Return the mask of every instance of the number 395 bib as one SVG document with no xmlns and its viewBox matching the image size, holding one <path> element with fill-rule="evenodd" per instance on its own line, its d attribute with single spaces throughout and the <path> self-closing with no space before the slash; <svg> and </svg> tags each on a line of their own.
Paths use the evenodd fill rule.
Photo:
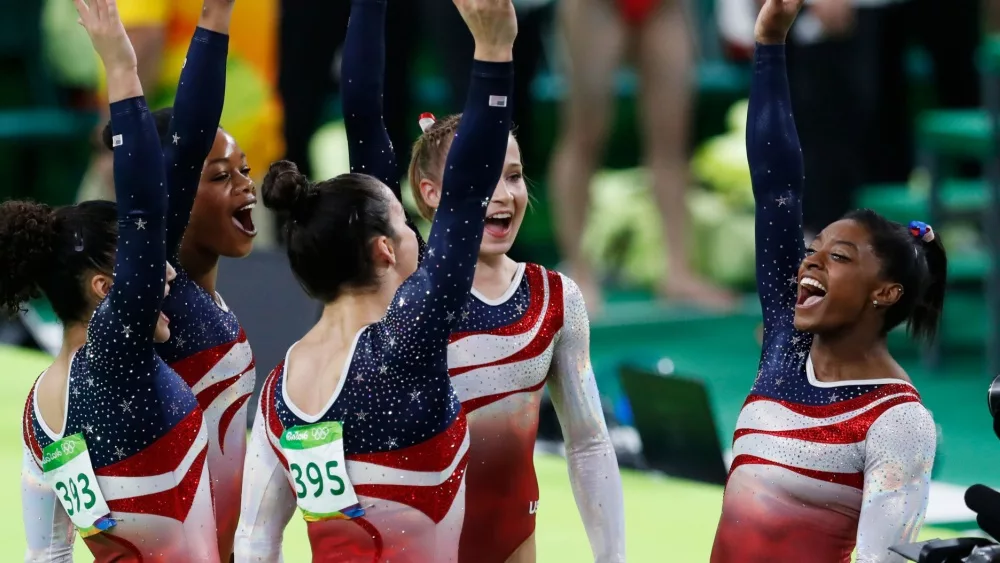
<svg viewBox="0 0 1000 563">
<path fill-rule="evenodd" d="M 43 480 L 53 489 L 74 525 L 78 528 L 82 537 L 88 537 L 107 530 L 115 525 L 115 521 L 110 518 L 110 510 L 99 487 L 87 446 L 83 434 L 78 433 L 63 438 L 43 448 Z"/>
<path fill-rule="evenodd" d="M 296 426 L 285 430 L 280 440 L 281 447 L 288 462 L 291 479 L 298 507 L 302 510 L 305 520 L 310 522 L 333 519 L 348 519 L 364 516 L 363 512 L 347 474 L 343 442 L 343 428 L 341 422 L 321 422 L 312 425 Z"/>
</svg>

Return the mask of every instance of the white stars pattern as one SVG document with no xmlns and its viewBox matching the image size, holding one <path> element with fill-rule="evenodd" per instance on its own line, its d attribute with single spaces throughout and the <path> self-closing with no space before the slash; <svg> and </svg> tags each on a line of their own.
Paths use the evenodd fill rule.
<svg viewBox="0 0 1000 563">
<path fill-rule="evenodd" d="M 173 145 L 179 145 L 179 142 L 181 138 L 176 132 L 172 136 L 172 141 Z"/>
<path fill-rule="evenodd" d="M 138 231 L 139 230 L 145 230 L 145 229 L 147 223 L 145 220 L 140 218 L 135 221 L 135 225 Z"/>
</svg>

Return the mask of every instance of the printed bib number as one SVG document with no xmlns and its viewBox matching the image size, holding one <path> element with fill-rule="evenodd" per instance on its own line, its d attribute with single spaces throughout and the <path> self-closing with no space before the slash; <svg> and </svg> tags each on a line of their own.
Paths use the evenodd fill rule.
<svg viewBox="0 0 1000 563">
<path fill-rule="evenodd" d="M 78 528 L 84 538 L 107 530 L 116 524 L 110 517 L 110 510 L 100 489 L 83 434 L 78 433 L 56 441 L 43 449 L 43 479 L 53 489 L 74 525 Z"/>
<path fill-rule="evenodd" d="M 288 463 L 291 480 L 297 503 L 307 522 L 334 519 L 350 519 L 364 515 L 346 471 L 346 464 L 343 443 L 343 428 L 341 422 L 321 422 L 315 424 L 288 428 L 282 435 L 280 443 Z"/>
</svg>

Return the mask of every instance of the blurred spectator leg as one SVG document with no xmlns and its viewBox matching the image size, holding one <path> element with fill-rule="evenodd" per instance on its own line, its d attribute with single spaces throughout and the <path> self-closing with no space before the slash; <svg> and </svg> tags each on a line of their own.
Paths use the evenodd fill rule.
<svg viewBox="0 0 1000 563">
<path fill-rule="evenodd" d="M 857 44 L 853 37 L 832 38 L 815 37 L 808 29 L 814 22 L 805 11 L 798 19 L 789 36 L 787 56 L 792 106 L 803 151 L 805 174 L 805 186 L 803 202 L 806 239 L 813 237 L 828 224 L 838 219 L 851 208 L 853 195 L 863 176 L 863 155 L 860 148 L 860 121 L 864 114 L 859 114 Z"/>
<path fill-rule="evenodd" d="M 515 100 L 513 120 L 528 173 L 532 173 L 533 160 L 542 160 L 544 155 L 536 155 L 532 125 L 532 110 L 534 105 L 532 95 L 532 85 L 538 73 L 544 50 L 544 35 L 552 18 L 553 6 L 549 3 L 533 6 L 519 7 L 516 2 L 519 28 L 517 39 L 514 46 L 515 82 Z M 449 113 L 460 112 L 464 103 L 469 77 L 471 56 L 474 49 L 472 38 L 453 3 L 428 0 L 424 9 L 425 16 L 428 20 L 424 27 L 434 39 L 436 56 L 448 86 L 446 107 Z"/>
<path fill-rule="evenodd" d="M 564 46 L 566 86 L 559 136 L 551 164 L 549 181 L 557 240 L 568 268 L 568 273 L 579 285 L 589 309 L 593 312 L 601 308 L 602 300 L 597 278 L 590 263 L 582 252 L 581 243 L 589 207 L 591 180 L 602 159 L 614 112 L 615 95 L 614 78 L 625 50 L 628 31 L 613 2 L 606 0 L 560 0 L 557 9 L 557 23 Z"/>
<path fill-rule="evenodd" d="M 344 38 L 350 6 L 349 2 L 319 2 L 311 0 L 281 0 L 280 10 L 278 67 L 278 90 L 282 100 L 284 115 L 285 159 L 295 162 L 304 174 L 312 175 L 309 148 L 310 141 L 321 124 L 324 105 L 335 90 L 334 57 Z M 280 218 L 275 217 L 275 233 L 279 243 L 283 225 Z"/>
<path fill-rule="evenodd" d="M 927 50 L 932 60 L 934 69 L 934 88 L 937 106 L 950 109 L 976 108 L 982 105 L 980 75 L 976 64 L 977 50 L 983 37 L 984 31 L 990 29 L 989 23 L 983 24 L 982 15 L 990 6 L 980 4 L 981 0 L 953 0 L 943 3 L 938 0 L 913 0 L 914 8 L 913 20 L 918 39 Z M 982 174 L 982 166 L 977 162 L 962 162 L 955 172 L 964 177 L 975 178 Z M 999 32 L 1000 28 L 992 28 Z"/>
<path fill-rule="evenodd" d="M 309 142 L 319 127 L 325 104 L 335 90 L 334 73 L 334 54 L 343 42 L 349 11 L 349 2 L 317 2 L 309 0 L 282 0 L 279 32 L 279 66 L 278 89 L 283 102 L 286 149 L 285 159 L 294 161 L 305 175 L 310 175 Z"/>
<path fill-rule="evenodd" d="M 723 308 L 733 306 L 734 295 L 700 278 L 691 270 L 689 252 L 691 231 L 686 196 L 688 188 L 688 144 L 690 123 L 693 67 L 693 37 L 689 30 L 684 0 L 663 0 L 657 9 L 641 23 L 636 24 L 638 67 L 640 78 L 641 123 L 644 134 L 645 160 L 651 174 L 653 191 L 660 210 L 664 241 L 667 252 L 668 275 L 661 283 L 659 292 L 663 297 L 686 301 L 713 308 Z"/>
<path fill-rule="evenodd" d="M 424 0 L 422 9 L 425 20 L 420 24 L 432 42 L 436 56 L 436 61 L 446 83 L 446 94 L 445 107 L 448 114 L 460 112 L 464 104 L 470 76 L 472 55 L 474 51 L 474 40 L 453 3 L 439 0 Z M 428 111 L 420 107 L 420 112 Z"/>
<path fill-rule="evenodd" d="M 396 153 L 400 178 L 405 177 L 410 157 L 410 149 L 419 130 L 414 113 L 415 92 L 412 72 L 422 29 L 418 23 L 419 14 L 417 2 L 410 0 L 399 2 L 390 2 L 388 6 L 387 19 L 385 85 L 383 103 L 385 125 Z"/>
<path fill-rule="evenodd" d="M 855 65 L 859 74 L 855 80 L 857 94 L 860 100 L 856 108 L 862 112 L 864 171 L 861 183 L 906 183 L 914 167 L 913 118 L 910 108 L 907 54 L 912 36 L 911 2 L 858 10 L 855 38 L 858 53 Z"/>
<path fill-rule="evenodd" d="M 553 9 L 552 4 L 545 4 L 537 7 L 525 7 L 518 11 L 518 34 L 514 47 L 515 82 L 514 89 L 514 99 L 518 101 L 514 106 L 513 120 L 517 130 L 517 136 L 526 170 L 529 177 L 537 173 L 544 173 L 538 166 L 545 157 L 537 152 L 539 148 L 535 143 L 533 112 L 536 105 L 534 100 L 532 86 L 543 63 L 545 33 L 549 30 Z"/>
</svg>

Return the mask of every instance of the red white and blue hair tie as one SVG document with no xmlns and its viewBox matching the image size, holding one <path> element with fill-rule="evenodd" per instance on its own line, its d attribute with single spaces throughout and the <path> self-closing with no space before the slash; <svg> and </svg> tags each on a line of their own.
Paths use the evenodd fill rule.
<svg viewBox="0 0 1000 563">
<path fill-rule="evenodd" d="M 933 241 L 935 237 L 934 231 L 930 225 L 920 221 L 911 221 L 909 225 L 909 231 L 913 237 L 919 239 L 925 243 L 929 243 Z"/>
<path fill-rule="evenodd" d="M 430 113 L 422 113 L 419 117 L 418 123 L 423 133 L 429 130 L 432 125 L 437 121 L 434 115 Z"/>
</svg>

